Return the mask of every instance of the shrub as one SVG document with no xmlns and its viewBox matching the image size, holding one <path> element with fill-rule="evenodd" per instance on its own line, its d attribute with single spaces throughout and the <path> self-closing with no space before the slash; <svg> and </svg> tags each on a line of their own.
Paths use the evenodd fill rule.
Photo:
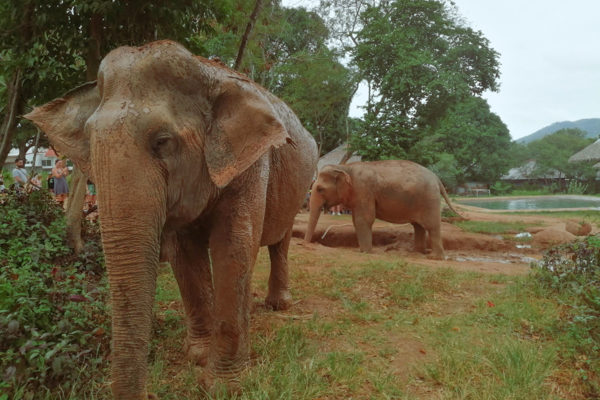
<svg viewBox="0 0 600 400">
<path fill-rule="evenodd" d="M 62 211 L 44 189 L 25 195 L 12 191 L 1 198 L 0 213 L 0 333 L 0 382 L 0 390 L 10 397 L 39 398 L 41 393 L 63 392 L 77 383 L 81 384 L 93 378 L 94 366 L 102 366 L 105 362 L 104 355 L 108 348 L 108 324 L 104 302 L 107 292 L 103 269 L 103 260 L 97 236 L 90 230 L 86 249 L 80 257 L 75 256 L 66 245 L 66 228 Z"/>
<path fill-rule="evenodd" d="M 505 195 L 509 194 L 512 190 L 513 189 L 511 184 L 504 182 L 500 181 L 496 182 L 490 186 L 490 190 L 493 194 L 498 195 Z"/>
<path fill-rule="evenodd" d="M 578 360 L 576 364 L 581 378 L 589 384 L 590 395 L 594 398 L 600 394 L 600 384 L 597 378 L 600 374 L 600 236 L 590 236 L 585 239 L 555 247 L 547 251 L 541 264 L 535 268 L 533 276 L 544 288 L 554 292 L 567 309 L 562 322 L 562 327 L 565 331 L 568 339 L 574 348 Z M 585 363 L 580 362 L 585 358 Z"/>
<path fill-rule="evenodd" d="M 567 188 L 567 193 L 570 194 L 585 194 L 588 188 L 588 185 L 582 182 L 580 182 L 576 180 L 571 180 Z"/>
</svg>

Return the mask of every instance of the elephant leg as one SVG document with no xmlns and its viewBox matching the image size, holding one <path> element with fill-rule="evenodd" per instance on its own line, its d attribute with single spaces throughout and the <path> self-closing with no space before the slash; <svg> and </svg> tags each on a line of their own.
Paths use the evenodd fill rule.
<svg viewBox="0 0 600 400">
<path fill-rule="evenodd" d="M 414 229 L 415 236 L 414 241 L 415 245 L 415 251 L 423 253 L 426 253 L 426 231 L 420 224 L 416 223 L 410 223 L 413 225 Z"/>
<path fill-rule="evenodd" d="M 353 209 L 353 224 L 354 224 L 361 253 L 362 252 L 372 252 L 372 226 L 374 222 L 374 217 L 366 216 L 360 214 L 356 214 Z"/>
<path fill-rule="evenodd" d="M 187 335 L 184 344 L 184 351 L 189 359 L 202 366 L 206 365 L 211 338 L 212 324 L 213 290 L 209 256 L 206 237 L 199 242 L 197 236 L 189 233 L 185 235 L 179 234 L 177 241 L 175 258 L 171 264 L 180 290 L 186 315 Z"/>
<path fill-rule="evenodd" d="M 429 236 L 431 242 L 432 252 L 430 258 L 441 260 L 445 258 L 441 234 L 441 228 L 439 224 L 428 230 Z"/>
<path fill-rule="evenodd" d="M 212 266 L 214 289 L 213 327 L 211 345 L 207 365 L 200 378 L 201 383 L 207 391 L 212 392 L 218 382 L 224 383 L 229 390 L 238 390 L 236 380 L 246 365 L 249 353 L 249 337 L 251 294 L 251 280 L 252 272 L 257 256 L 264 222 L 266 190 L 266 181 L 250 174 L 244 180 L 240 179 L 240 187 L 230 186 L 231 190 L 224 193 L 212 217 L 215 222 L 211 230 L 209 243 Z M 257 182 L 257 185 L 250 187 L 241 185 L 247 182 Z"/>
<path fill-rule="evenodd" d="M 245 243 L 250 238 L 233 238 L 230 242 L 219 235 L 220 239 L 211 240 L 210 245 L 213 264 L 214 296 L 214 318 L 212 338 L 207 368 L 202 379 L 205 389 L 211 391 L 216 383 L 215 379 L 224 379 L 227 384 L 231 384 L 244 368 L 249 354 L 249 327 L 251 292 L 250 284 L 253 266 L 258 252 L 258 243 Z"/>
<path fill-rule="evenodd" d="M 265 302 L 266 307 L 275 310 L 283 310 L 287 309 L 291 306 L 292 298 L 289 288 L 288 277 L 288 251 L 292 233 L 291 227 L 286 233 L 283 239 L 279 242 L 273 245 L 268 245 L 271 264 L 271 270 L 269 278 L 269 287 L 267 296 Z"/>
</svg>

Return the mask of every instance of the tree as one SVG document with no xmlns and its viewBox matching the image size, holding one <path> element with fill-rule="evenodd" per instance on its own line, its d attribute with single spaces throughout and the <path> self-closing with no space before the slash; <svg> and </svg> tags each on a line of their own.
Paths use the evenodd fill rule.
<svg viewBox="0 0 600 400">
<path fill-rule="evenodd" d="M 558 173 L 561 178 L 568 179 L 587 180 L 595 178 L 597 172 L 590 164 L 584 163 L 569 163 L 568 160 L 572 155 L 586 147 L 594 141 L 585 137 L 585 132 L 579 129 L 573 128 L 560 130 L 539 140 L 529 143 L 527 147 L 531 156 L 536 162 L 536 167 L 532 172 L 532 176 L 541 178 Z"/>
<path fill-rule="evenodd" d="M 249 22 L 248 23 L 245 31 L 242 37 L 238 52 L 234 66 L 234 69 L 238 70 L 241 64 L 243 57 L 244 53 L 248 40 L 250 34 L 262 7 L 262 0 L 256 0 L 254 8 L 249 18 Z"/>
<path fill-rule="evenodd" d="M 511 138 L 507 127 L 496 114 L 492 113 L 486 100 L 479 97 L 468 97 L 464 101 L 451 105 L 444 116 L 438 123 L 437 127 L 430 137 L 433 143 L 428 147 L 437 151 L 431 158 L 431 162 L 435 163 L 440 154 L 447 154 L 452 156 L 456 164 L 456 173 L 455 178 L 458 183 L 463 183 L 467 181 L 494 182 L 507 172 L 510 167 L 510 148 Z M 417 159 L 418 155 L 411 150 L 410 157 Z"/>
<path fill-rule="evenodd" d="M 1 137 L 0 160 L 3 164 L 11 146 L 18 146 L 23 152 L 37 133 L 27 121 L 19 122 L 16 116 L 22 114 L 26 104 L 35 105 L 49 101 L 86 80 L 95 80 L 101 58 L 112 48 L 122 45 L 139 45 L 152 40 L 168 38 L 186 42 L 190 35 L 212 30 L 212 23 L 228 14 L 230 2 L 193 1 L 189 0 L 166 4 L 158 4 L 145 0 L 131 0 L 120 2 L 109 0 L 73 0 L 58 2 L 35 0 L 18 1 L 10 0 L 0 4 L 0 43 L 2 47 L 0 69 L 0 77 L 10 77 L 5 96 L 0 101 L 0 107 L 8 108 L 0 133 Z M 81 212 L 87 177 L 82 176 L 76 171 L 72 179 L 71 198 L 67 211 L 68 229 L 67 235 L 70 244 L 77 252 L 84 246 L 80 236 Z"/>
<path fill-rule="evenodd" d="M 28 122 L 22 122 L 16 117 L 22 114 L 27 103 L 33 99 L 40 99 L 40 103 L 51 99 L 62 92 L 64 81 L 74 82 L 83 70 L 83 64 L 74 51 L 70 47 L 71 41 L 65 38 L 65 32 L 69 32 L 72 21 L 68 2 L 49 5 L 45 1 L 37 0 L 8 0 L 0 3 L 0 54 L 0 74 L 7 83 L 7 89 L 0 101 L 0 106 L 5 112 L 1 132 L 0 163 L 4 164 L 8 151 L 16 144 L 14 140 L 19 123 L 24 130 L 29 130 L 30 136 L 35 136 L 36 132 Z M 19 138 L 20 143 L 27 143 L 21 132 Z"/>
<path fill-rule="evenodd" d="M 327 43 L 330 37 L 330 33 L 322 18 L 316 12 L 301 8 L 289 8 L 281 7 L 275 2 L 269 2 L 264 7 L 249 38 L 244 57 L 239 69 L 287 102 L 296 113 L 305 127 L 311 132 L 317 141 L 322 152 L 327 152 L 346 140 L 348 135 L 347 118 L 350 103 L 358 84 L 355 72 L 341 64 L 339 53 L 328 48 Z M 220 34 L 202 41 L 199 37 L 194 40 L 203 43 L 204 51 L 209 54 L 218 54 L 221 60 L 229 65 L 234 65 L 237 44 L 239 40 L 235 39 L 238 26 L 248 15 L 236 15 L 217 29 Z M 248 2 L 246 10 L 250 12 L 252 3 Z"/>
<path fill-rule="evenodd" d="M 340 47 L 346 51 L 352 50 L 353 47 L 357 45 L 358 41 L 357 37 L 362 28 L 362 23 L 360 16 L 368 7 L 375 7 L 381 2 L 378 0 L 321 0 L 319 6 L 319 12 L 325 19 L 330 29 L 332 38 L 338 42 Z"/>
<path fill-rule="evenodd" d="M 356 88 L 350 71 L 338 62 L 333 54 L 327 49 L 322 49 L 318 54 L 310 55 L 303 53 L 296 53 L 295 62 L 286 64 L 274 69 L 278 83 L 273 91 L 287 102 L 295 111 L 306 129 L 314 135 L 319 147 L 320 154 L 327 153 L 347 140 L 347 124 L 349 105 Z"/>
<path fill-rule="evenodd" d="M 357 44 L 353 51 L 353 59 L 363 76 L 371 83 L 374 90 L 369 97 L 363 132 L 352 143 L 367 158 L 408 158 L 426 165 L 436 161 L 436 145 L 431 135 L 442 135 L 437 130 L 451 107 L 467 101 L 470 97 L 479 96 L 486 90 L 497 90 L 497 80 L 499 76 L 498 56 L 481 33 L 464 26 L 458 19 L 452 3 L 430 0 L 398 0 L 368 7 L 360 16 L 362 28 L 356 38 Z"/>
</svg>

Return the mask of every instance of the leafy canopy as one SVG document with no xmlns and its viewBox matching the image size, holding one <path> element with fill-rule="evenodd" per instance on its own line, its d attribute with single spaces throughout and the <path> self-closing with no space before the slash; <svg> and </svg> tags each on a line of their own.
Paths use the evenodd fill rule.
<svg viewBox="0 0 600 400">
<path fill-rule="evenodd" d="M 426 143 L 432 142 L 431 148 L 437 152 L 430 158 L 433 162 L 437 155 L 440 159 L 452 157 L 455 169 L 454 178 L 458 182 L 464 182 L 469 180 L 483 182 L 493 182 L 509 170 L 510 166 L 510 147 L 511 139 L 507 128 L 498 116 L 490 111 L 488 103 L 480 97 L 467 97 L 464 101 L 451 105 Z M 434 168 L 439 165 L 439 161 L 433 164 Z M 442 167 L 439 172 L 443 172 Z"/>
<path fill-rule="evenodd" d="M 265 6 L 252 32 L 241 67 L 243 72 L 288 103 L 298 116 L 306 129 L 313 134 L 323 153 L 328 152 L 347 139 L 346 122 L 349 105 L 358 83 L 355 72 L 340 63 L 341 54 L 329 48 L 327 44 L 330 38 L 330 31 L 321 17 L 315 12 L 302 7 L 294 8 L 281 7 L 274 1 Z M 236 56 L 241 33 L 240 28 L 246 20 L 253 2 L 249 3 L 241 13 L 235 12 L 231 18 L 215 29 L 217 33 L 211 37 L 207 35 L 197 35 L 192 40 L 202 46 L 206 55 L 218 55 L 221 60 L 231 66 Z"/>
<path fill-rule="evenodd" d="M 585 137 L 586 133 L 580 129 L 574 128 L 569 128 L 560 130 L 539 140 L 531 142 L 527 146 L 529 155 L 536 161 L 536 166 L 532 173 L 533 176 L 542 178 L 553 174 L 558 171 L 562 177 L 569 179 L 591 179 L 595 177 L 596 170 L 592 168 L 592 163 L 569 163 L 568 161 L 571 156 L 586 147 L 594 141 Z"/>
<path fill-rule="evenodd" d="M 441 159 L 439 142 L 443 140 L 463 153 L 454 155 L 460 180 L 468 177 L 473 179 L 484 174 L 485 165 L 472 165 L 482 157 L 476 156 L 478 149 L 466 147 L 477 144 L 471 139 L 479 135 L 486 136 L 487 145 L 500 146 L 510 142 L 508 131 L 479 96 L 487 90 L 497 91 L 499 72 L 498 53 L 491 48 L 487 39 L 458 20 L 453 3 L 430 0 L 398 0 L 368 7 L 360 16 L 362 29 L 356 35 L 357 44 L 353 51 L 353 60 L 371 87 L 363 131 L 352 143 L 367 159 L 390 158 L 405 158 L 427 165 L 433 164 Z M 486 154 L 494 153 L 499 147 L 486 147 Z M 467 108 L 470 115 L 461 115 L 460 108 Z M 467 131 L 460 130 L 461 125 L 469 127 Z M 448 138 L 452 134 L 466 137 Z"/>
</svg>

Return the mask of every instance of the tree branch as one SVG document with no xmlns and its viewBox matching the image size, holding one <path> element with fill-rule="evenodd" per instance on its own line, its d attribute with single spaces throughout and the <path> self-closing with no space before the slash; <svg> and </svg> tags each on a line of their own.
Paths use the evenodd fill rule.
<svg viewBox="0 0 600 400">
<path fill-rule="evenodd" d="M 241 65 L 244 53 L 247 43 L 249 36 L 251 32 L 262 7 L 262 0 L 256 0 L 255 6 L 253 11 L 250 16 L 250 19 L 247 25 L 244 35 L 243 35 L 238 53 L 234 66 L 234 70 L 239 70 Z"/>
</svg>

